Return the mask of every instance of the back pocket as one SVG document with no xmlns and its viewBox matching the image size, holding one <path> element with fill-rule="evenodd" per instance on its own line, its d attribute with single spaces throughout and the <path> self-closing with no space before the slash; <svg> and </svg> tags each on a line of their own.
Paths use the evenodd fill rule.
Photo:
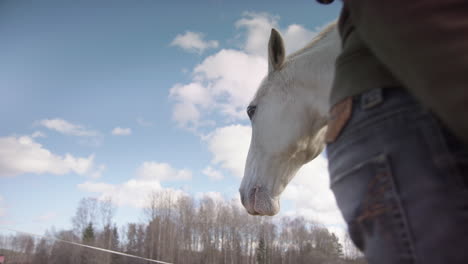
<svg viewBox="0 0 468 264">
<path fill-rule="evenodd" d="M 392 174 L 390 160 L 387 155 L 382 154 L 354 166 L 345 172 L 334 175 L 330 175 L 331 179 L 331 188 L 335 195 L 339 207 L 348 225 L 348 229 L 351 238 L 357 247 L 364 252 L 369 262 L 374 263 L 414 263 L 413 247 L 406 219 L 396 184 Z"/>
</svg>

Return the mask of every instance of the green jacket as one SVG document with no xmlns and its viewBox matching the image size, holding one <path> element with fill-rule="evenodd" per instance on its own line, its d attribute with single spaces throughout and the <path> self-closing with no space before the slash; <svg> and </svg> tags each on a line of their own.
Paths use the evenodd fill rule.
<svg viewBox="0 0 468 264">
<path fill-rule="evenodd" d="M 468 144 L 468 1 L 462 0 L 345 0 L 339 24 L 344 49 L 337 60 L 335 78 L 330 99 L 331 106 L 349 96 L 359 94 L 369 89 L 380 87 L 403 87 L 409 90 L 421 103 L 429 108 L 454 132 Z"/>
</svg>

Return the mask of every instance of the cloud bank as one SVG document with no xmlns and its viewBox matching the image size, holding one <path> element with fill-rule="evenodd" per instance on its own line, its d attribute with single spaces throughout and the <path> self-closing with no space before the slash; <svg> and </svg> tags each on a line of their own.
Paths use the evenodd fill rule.
<svg viewBox="0 0 468 264">
<path fill-rule="evenodd" d="M 189 181 L 192 177 L 192 173 L 185 169 L 175 169 L 168 164 L 151 161 L 145 161 L 137 169 L 134 177 L 122 183 L 116 184 L 111 184 L 103 182 L 96 182 L 88 181 L 78 185 L 79 189 L 86 192 L 96 193 L 100 199 L 110 199 L 119 206 L 130 206 L 138 208 L 145 208 L 149 195 L 154 192 L 165 191 L 170 193 L 176 197 L 186 194 L 181 190 L 163 187 L 161 183 L 164 181 Z"/>
<path fill-rule="evenodd" d="M 57 175 L 62 175 L 70 173 L 81 175 L 86 175 L 94 178 L 99 177 L 104 167 L 103 165 L 96 165 L 94 161 L 95 156 L 92 154 L 87 157 L 76 157 L 68 153 L 62 156 L 53 153 L 34 140 L 34 138 L 27 136 L 12 136 L 8 137 L 0 137 L 0 177 L 10 177 L 22 174 L 30 173 L 37 174 L 43 174 L 47 173 Z"/>
</svg>

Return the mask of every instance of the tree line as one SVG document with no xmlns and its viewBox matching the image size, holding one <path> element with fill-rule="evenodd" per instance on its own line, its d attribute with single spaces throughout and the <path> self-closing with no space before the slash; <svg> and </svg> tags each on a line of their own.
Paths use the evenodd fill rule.
<svg viewBox="0 0 468 264">
<path fill-rule="evenodd" d="M 0 255 L 5 255 L 5 263 L 28 264 L 146 264 L 150 262 L 73 245 L 58 241 L 63 240 L 117 251 L 146 258 L 173 263 L 216 264 L 280 264 L 314 263 L 359 264 L 366 263 L 347 237 L 341 243 L 336 235 L 320 224 L 301 217 L 285 217 L 279 218 L 250 216 L 234 201 L 227 202 L 205 197 L 198 199 L 187 196 L 176 196 L 166 191 L 152 193 L 148 198 L 143 213 L 145 220 L 140 223 L 129 223 L 119 227 L 114 222 L 115 208 L 111 200 L 98 200 L 94 198 L 85 198 L 80 201 L 72 221 L 72 230 L 49 230 L 42 239 L 23 234 L 0 235 Z M 60 240 L 47 239 L 55 238 Z"/>
</svg>

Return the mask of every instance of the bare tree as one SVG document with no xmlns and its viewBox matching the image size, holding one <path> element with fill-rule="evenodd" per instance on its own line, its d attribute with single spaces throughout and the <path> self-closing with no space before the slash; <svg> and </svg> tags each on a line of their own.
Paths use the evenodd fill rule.
<svg viewBox="0 0 468 264">
<path fill-rule="evenodd" d="M 86 227 L 91 223 L 95 226 L 97 226 L 96 218 L 98 209 L 98 202 L 96 198 L 87 197 L 89 198 L 84 198 L 80 200 L 78 207 L 72 220 L 74 230 L 76 235 L 81 235 Z"/>
<path fill-rule="evenodd" d="M 49 262 L 49 254 L 50 256 L 49 250 L 50 246 L 48 244 L 47 240 L 43 239 L 41 239 L 39 243 L 36 245 L 34 257 L 34 263 L 37 264 L 48 264 Z"/>
<path fill-rule="evenodd" d="M 153 192 L 148 198 L 148 202 L 144 212 L 146 217 L 143 223 L 129 223 L 118 232 L 117 226 L 112 223 L 115 210 L 110 200 L 101 201 L 91 198 L 82 199 L 73 218 L 73 230 L 62 230 L 58 232 L 51 231 L 46 235 L 63 240 L 82 243 L 112 250 L 123 251 L 130 254 L 174 263 L 215 264 L 250 264 L 259 263 L 270 264 L 323 263 L 346 264 L 365 264 L 364 260 L 352 244 L 348 236 L 341 245 L 336 235 L 332 233 L 323 225 L 300 217 L 290 217 L 278 218 L 249 216 L 235 201 L 227 202 L 206 197 L 196 200 L 188 196 L 175 196 L 173 192 Z M 58 241 L 46 240 L 36 241 L 28 236 L 18 234 L 10 236 L 0 235 L 0 254 L 6 255 L 9 263 L 32 264 L 32 260 L 39 264 L 49 263 L 92 264 L 96 263 L 121 264 L 146 264 L 146 261 L 116 255 L 76 246 Z"/>
<path fill-rule="evenodd" d="M 109 197 L 99 201 L 99 212 L 101 223 L 101 227 L 104 228 L 107 226 L 111 226 L 113 223 L 113 219 L 115 215 L 116 208 L 111 198 Z"/>
</svg>

